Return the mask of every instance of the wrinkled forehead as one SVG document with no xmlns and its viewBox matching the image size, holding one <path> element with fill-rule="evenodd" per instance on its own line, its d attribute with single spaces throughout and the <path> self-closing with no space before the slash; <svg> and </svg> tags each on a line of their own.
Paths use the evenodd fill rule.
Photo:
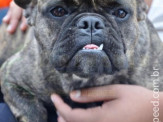
<svg viewBox="0 0 163 122">
<path fill-rule="evenodd" d="M 71 5 L 80 5 L 85 3 L 86 4 L 91 5 L 89 6 L 93 6 L 95 7 L 99 5 L 104 6 L 106 6 L 110 4 L 116 3 L 122 5 L 130 6 L 135 7 L 136 1 L 134 0 L 37 0 L 39 1 L 39 5 L 47 3 L 46 4 L 50 3 L 48 4 L 55 3 L 63 3 Z"/>
</svg>

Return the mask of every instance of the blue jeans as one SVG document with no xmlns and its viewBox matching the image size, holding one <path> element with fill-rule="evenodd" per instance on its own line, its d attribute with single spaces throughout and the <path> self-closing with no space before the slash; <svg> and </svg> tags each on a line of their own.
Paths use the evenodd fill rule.
<svg viewBox="0 0 163 122">
<path fill-rule="evenodd" d="M 11 111 L 7 104 L 3 103 L 0 103 L 0 122 L 18 122 L 15 118 L 11 112 Z M 57 122 L 57 116 L 55 112 L 50 110 L 50 112 L 48 109 L 48 122 Z"/>
<path fill-rule="evenodd" d="M 0 122 L 17 122 L 17 121 L 11 112 L 8 106 L 4 103 L 0 103 Z"/>
<path fill-rule="evenodd" d="M 0 23 L 1 25 L 2 21 L 3 18 L 6 14 L 8 10 L 8 8 L 0 8 Z"/>
<path fill-rule="evenodd" d="M 1 92 L 1 86 L 0 88 L 0 122 L 17 122 L 15 118 L 11 112 L 10 109 L 7 104 L 4 103 L 3 98 L 3 94 Z"/>
</svg>

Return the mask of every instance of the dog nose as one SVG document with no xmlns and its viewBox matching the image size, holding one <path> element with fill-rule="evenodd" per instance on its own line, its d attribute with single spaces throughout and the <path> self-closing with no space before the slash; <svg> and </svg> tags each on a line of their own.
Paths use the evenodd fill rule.
<svg viewBox="0 0 163 122">
<path fill-rule="evenodd" d="M 96 33 L 100 30 L 104 29 L 105 27 L 103 20 L 97 17 L 91 16 L 87 17 L 84 17 L 79 20 L 77 24 L 77 27 L 83 31 L 87 33 Z"/>
</svg>

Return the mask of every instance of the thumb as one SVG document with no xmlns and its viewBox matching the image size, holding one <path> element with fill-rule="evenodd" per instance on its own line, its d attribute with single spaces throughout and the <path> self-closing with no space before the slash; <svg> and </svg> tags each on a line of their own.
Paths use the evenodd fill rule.
<svg viewBox="0 0 163 122">
<path fill-rule="evenodd" d="M 74 91 L 73 90 L 70 94 L 71 99 L 74 101 L 82 103 L 96 102 L 103 101 L 110 101 L 116 99 L 117 99 L 121 96 L 122 90 L 123 92 L 125 88 L 121 85 L 108 85 L 110 86 L 106 86 L 91 88 L 85 89 Z"/>
</svg>

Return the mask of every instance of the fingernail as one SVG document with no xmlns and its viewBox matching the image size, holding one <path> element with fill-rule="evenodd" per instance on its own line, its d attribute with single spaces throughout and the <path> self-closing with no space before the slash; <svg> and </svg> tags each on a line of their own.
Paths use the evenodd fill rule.
<svg viewBox="0 0 163 122">
<path fill-rule="evenodd" d="M 5 16 L 3 19 L 3 21 L 7 21 L 8 17 L 9 16 Z"/>
<path fill-rule="evenodd" d="M 53 95 L 51 95 L 51 99 L 54 104 L 56 101 L 57 101 L 55 96 Z"/>
<path fill-rule="evenodd" d="M 25 24 L 21 24 L 20 27 L 20 28 L 23 32 L 24 30 L 25 32 L 26 26 Z"/>
<path fill-rule="evenodd" d="M 81 96 L 81 92 L 82 91 L 79 90 L 71 92 L 70 96 L 73 98 L 79 98 Z"/>
<path fill-rule="evenodd" d="M 10 25 L 7 27 L 7 31 L 10 32 L 12 30 L 12 26 Z"/>
</svg>

